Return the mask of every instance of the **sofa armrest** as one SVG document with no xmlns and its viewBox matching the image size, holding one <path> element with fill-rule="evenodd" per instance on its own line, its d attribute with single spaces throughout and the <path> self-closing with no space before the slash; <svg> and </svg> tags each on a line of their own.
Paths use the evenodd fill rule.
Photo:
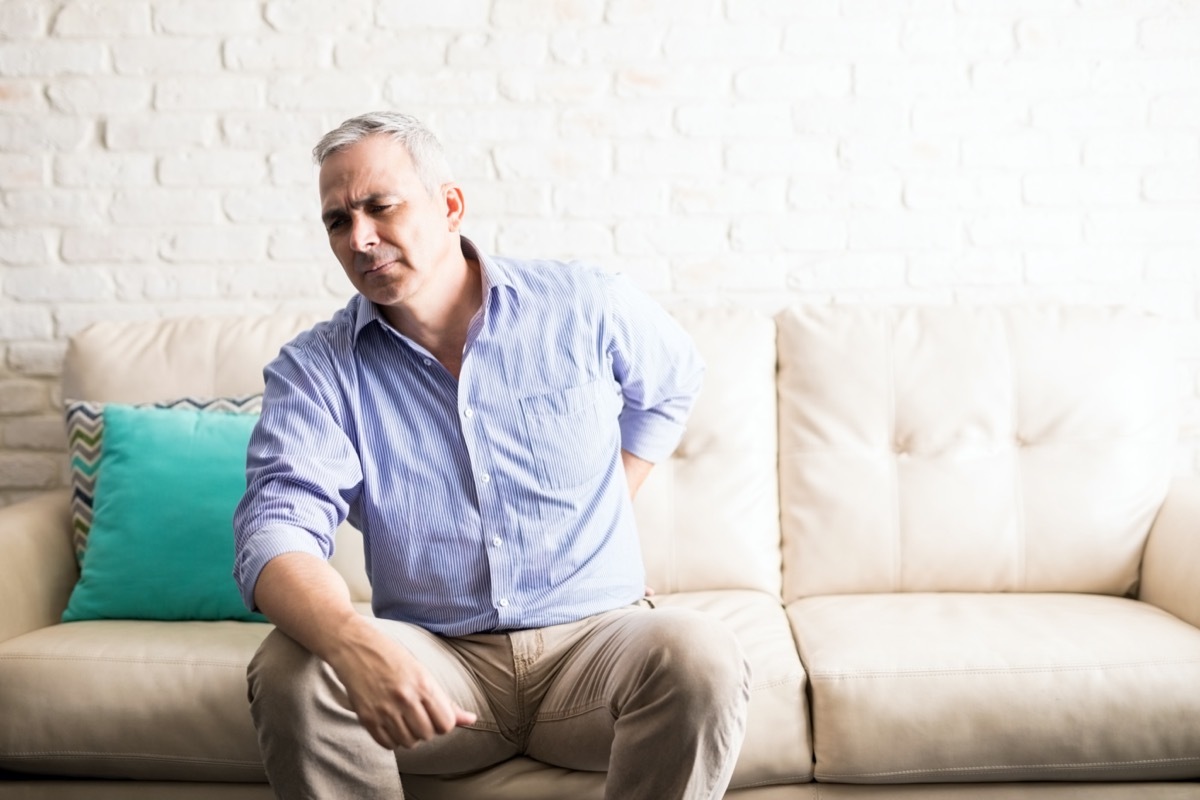
<svg viewBox="0 0 1200 800">
<path fill-rule="evenodd" d="M 1141 579 L 1140 598 L 1179 617 L 1200 628 L 1200 587 L 1195 578 L 1200 565 L 1200 476 L 1175 479 L 1151 528 L 1144 554 Z"/>
<path fill-rule="evenodd" d="M 0 642 L 30 631 L 58 623 L 79 575 L 70 539 L 70 492 L 59 490 L 0 509 Z"/>
</svg>

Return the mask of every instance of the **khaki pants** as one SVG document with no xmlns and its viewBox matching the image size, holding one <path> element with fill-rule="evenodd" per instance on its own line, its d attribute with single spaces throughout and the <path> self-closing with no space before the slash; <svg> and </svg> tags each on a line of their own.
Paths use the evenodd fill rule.
<svg viewBox="0 0 1200 800">
<path fill-rule="evenodd" d="M 478 715 L 477 723 L 407 750 L 386 751 L 373 741 L 348 707 L 345 690 L 330 668 L 278 630 L 270 633 L 251 662 L 248 672 L 251 709 L 268 775 L 278 798 L 402 798 L 399 773 L 448 774 L 481 769 L 521 754 L 570 770 L 607 771 L 606 797 L 615 800 L 707 800 L 723 797 L 743 740 L 750 672 L 734 635 L 717 620 L 686 609 L 652 609 L 645 602 L 560 626 L 446 639 L 404 623 L 376 620 L 380 628 L 407 648 L 432 671 L 455 702 Z"/>
</svg>

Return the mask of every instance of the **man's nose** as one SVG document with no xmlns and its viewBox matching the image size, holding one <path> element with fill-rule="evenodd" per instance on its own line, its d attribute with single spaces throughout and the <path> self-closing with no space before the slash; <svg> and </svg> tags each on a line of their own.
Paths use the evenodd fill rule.
<svg viewBox="0 0 1200 800">
<path fill-rule="evenodd" d="M 352 228 L 350 238 L 351 245 L 354 250 L 362 252 L 368 251 L 379 243 L 378 233 L 372 220 L 368 217 L 360 217 L 351 221 Z"/>
</svg>

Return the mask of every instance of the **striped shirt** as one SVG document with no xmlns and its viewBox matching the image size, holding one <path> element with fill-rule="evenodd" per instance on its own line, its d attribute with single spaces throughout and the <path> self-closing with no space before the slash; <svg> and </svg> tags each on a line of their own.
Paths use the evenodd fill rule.
<svg viewBox="0 0 1200 800">
<path fill-rule="evenodd" d="M 263 411 L 249 444 L 246 493 L 235 514 L 236 549 L 235 576 L 250 609 L 257 577 L 270 558 L 300 550 L 327 559 L 333 552 L 335 527 L 347 518 L 363 533 L 375 615 L 408 622 L 447 636 L 566 623 L 637 601 L 644 593 L 644 568 L 619 450 L 658 463 L 674 450 L 702 381 L 704 366 L 689 337 L 661 308 L 622 277 L 577 264 L 483 256 L 464 238 L 464 252 L 480 261 L 485 301 L 470 326 L 458 381 L 425 349 L 390 326 L 372 303 L 358 294 L 331 319 L 298 336 L 266 367 Z"/>
</svg>

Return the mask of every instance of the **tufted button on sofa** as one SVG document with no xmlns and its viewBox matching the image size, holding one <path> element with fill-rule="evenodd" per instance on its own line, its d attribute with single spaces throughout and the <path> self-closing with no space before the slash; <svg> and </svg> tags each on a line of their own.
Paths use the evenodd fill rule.
<svg viewBox="0 0 1200 800">
<path fill-rule="evenodd" d="M 699 609 L 725 621 L 740 637 L 754 673 L 747 738 L 734 772 L 730 798 L 1200 798 L 1200 479 L 1172 478 L 1178 436 L 1176 366 L 1168 323 L 1129 309 L 1081 308 L 813 306 L 792 308 L 772 317 L 724 307 L 677 313 L 709 362 L 705 389 L 675 456 L 655 469 L 636 502 L 647 573 L 658 603 Z M 71 547 L 70 493 L 55 491 L 0 511 L 0 796 L 38 798 L 269 798 L 245 699 L 245 665 L 270 627 L 261 622 L 58 621 L 79 575 Z M 69 343 L 62 396 L 105 402 L 142 402 L 182 396 L 229 396 L 262 390 L 261 368 L 285 341 L 319 317 L 279 314 L 253 319 L 188 319 L 92 326 Z M 416 798 L 601 798 L 605 774 L 572 772 L 518 757 L 476 775 L 404 776 L 407 793 Z M 359 534 L 344 527 L 333 559 L 367 614 L 369 597 Z"/>
</svg>

